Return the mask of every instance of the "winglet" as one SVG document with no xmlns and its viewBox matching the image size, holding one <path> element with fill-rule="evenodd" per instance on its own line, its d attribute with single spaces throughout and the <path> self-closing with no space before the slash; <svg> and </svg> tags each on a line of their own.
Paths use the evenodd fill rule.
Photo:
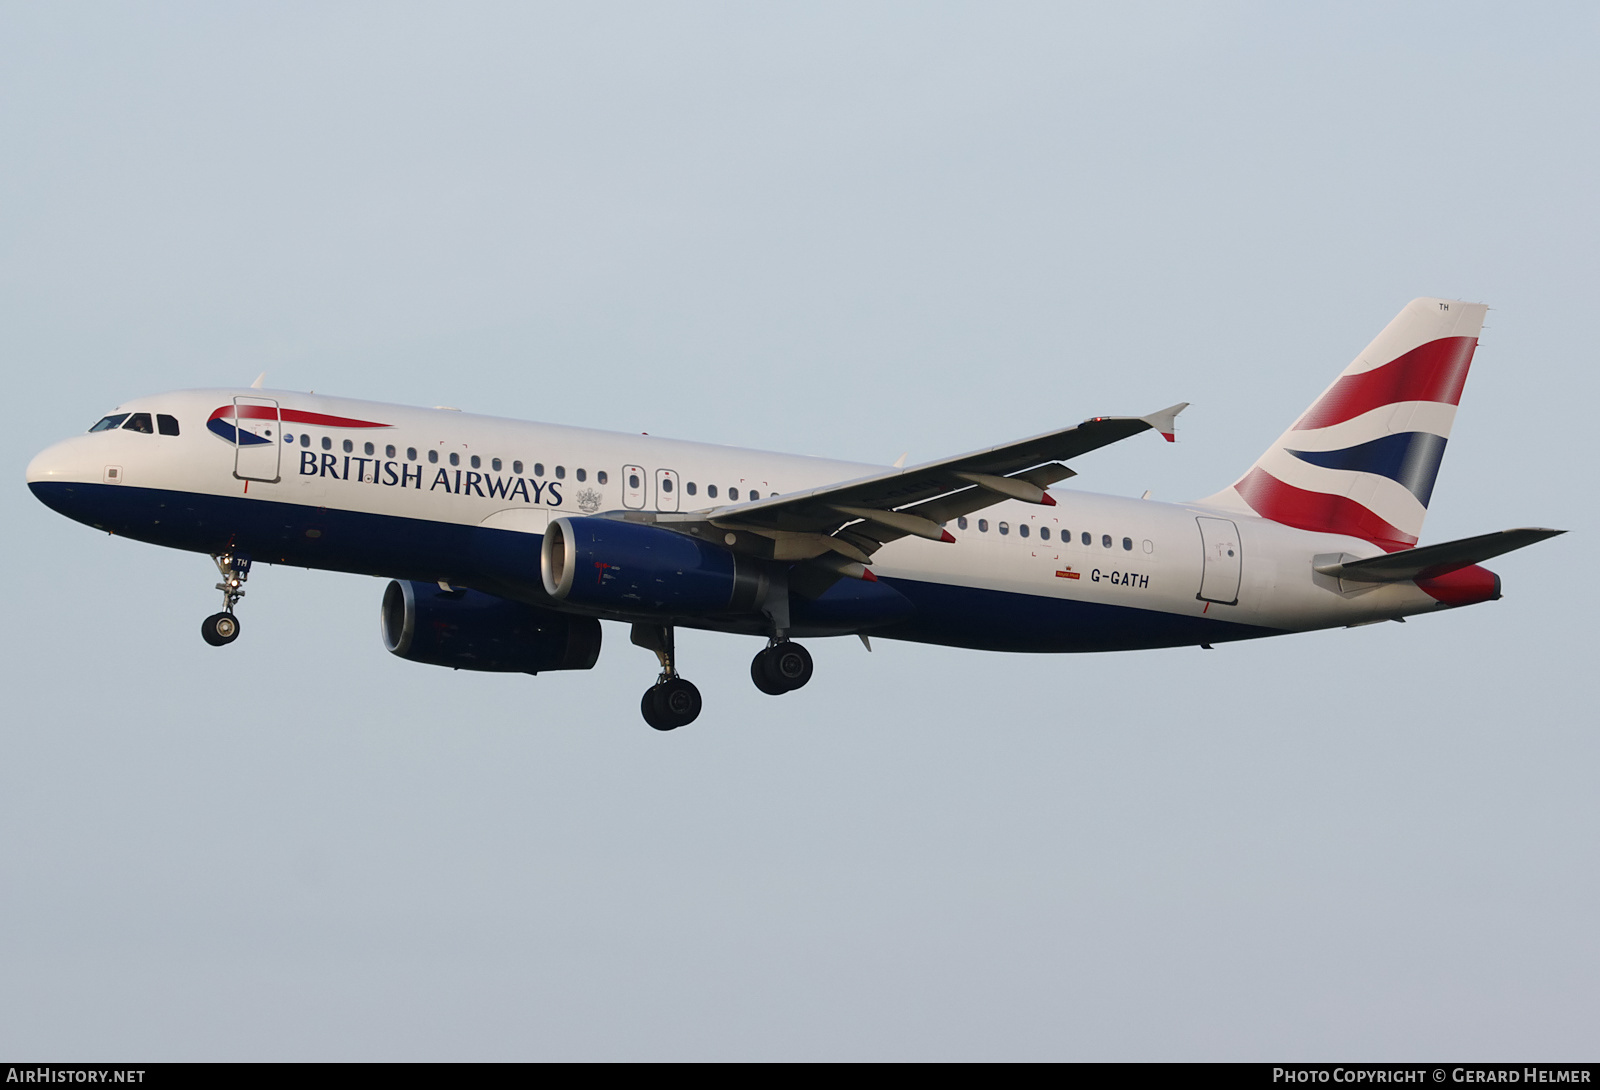
<svg viewBox="0 0 1600 1090">
<path fill-rule="evenodd" d="M 1177 415 L 1191 404 L 1186 402 L 1177 404 L 1139 418 L 1161 434 L 1169 442 L 1175 442 L 1175 423 Z"/>
</svg>

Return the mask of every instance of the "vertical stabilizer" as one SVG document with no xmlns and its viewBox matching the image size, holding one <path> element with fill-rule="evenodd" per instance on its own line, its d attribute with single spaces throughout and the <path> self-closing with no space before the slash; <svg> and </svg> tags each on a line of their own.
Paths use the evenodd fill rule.
<svg viewBox="0 0 1600 1090">
<path fill-rule="evenodd" d="M 1350 535 L 1369 540 L 1391 552 L 1416 545 L 1487 309 L 1486 305 L 1423 297 L 1410 303 L 1234 485 L 1199 502 L 1228 510 L 1243 511 L 1297 528 Z"/>
</svg>

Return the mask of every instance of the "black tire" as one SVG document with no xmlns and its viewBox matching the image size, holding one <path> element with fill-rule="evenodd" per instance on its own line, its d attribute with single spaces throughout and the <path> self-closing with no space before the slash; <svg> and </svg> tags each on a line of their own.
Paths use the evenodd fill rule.
<svg viewBox="0 0 1600 1090">
<path fill-rule="evenodd" d="M 702 711 L 702 700 L 698 689 L 690 682 L 682 678 L 673 678 L 654 687 L 654 704 L 657 716 L 661 722 L 669 725 L 656 729 L 675 729 L 693 722 Z"/>
<path fill-rule="evenodd" d="M 208 616 L 202 623 L 202 637 L 208 645 L 219 647 L 224 646 L 234 641 L 239 636 L 240 626 L 235 614 L 223 612 Z"/>
<path fill-rule="evenodd" d="M 668 722 L 662 718 L 656 702 L 658 686 L 654 686 L 644 692 L 641 701 L 641 714 L 648 725 L 659 731 L 668 731 L 674 729 L 678 724 Z"/>
<path fill-rule="evenodd" d="M 772 675 L 770 648 L 761 650 L 752 660 L 750 669 L 752 681 L 761 692 L 771 696 L 783 695 L 790 690 L 779 680 Z"/>
</svg>

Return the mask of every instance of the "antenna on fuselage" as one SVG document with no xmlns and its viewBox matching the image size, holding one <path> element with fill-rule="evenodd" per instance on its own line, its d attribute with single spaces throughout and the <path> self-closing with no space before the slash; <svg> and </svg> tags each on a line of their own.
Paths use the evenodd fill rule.
<svg viewBox="0 0 1600 1090">
<path fill-rule="evenodd" d="M 255 389 L 262 389 L 264 384 L 265 372 L 261 372 L 258 376 L 256 380 L 252 383 L 250 388 Z"/>
</svg>

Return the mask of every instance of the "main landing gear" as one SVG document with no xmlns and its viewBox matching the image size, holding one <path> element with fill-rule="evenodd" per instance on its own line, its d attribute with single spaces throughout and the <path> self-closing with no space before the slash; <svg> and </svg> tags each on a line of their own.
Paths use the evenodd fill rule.
<svg viewBox="0 0 1600 1090">
<path fill-rule="evenodd" d="M 661 664 L 661 672 L 657 683 L 645 692 L 641 699 L 641 713 L 647 724 L 658 731 L 669 731 L 693 722 L 700 714 L 702 701 L 699 691 L 692 683 L 678 676 L 675 667 L 674 629 L 670 626 L 635 624 L 632 629 L 631 642 L 655 653 Z"/>
<path fill-rule="evenodd" d="M 813 661 L 808 651 L 801 645 L 785 640 L 775 640 L 753 658 L 751 665 L 751 677 L 757 688 L 764 693 L 776 696 L 799 689 L 811 679 L 813 672 Z"/>
<path fill-rule="evenodd" d="M 656 654 L 661 664 L 658 682 L 643 694 L 640 705 L 643 718 L 654 730 L 669 731 L 693 722 L 700 713 L 703 704 L 698 688 L 676 673 L 674 631 L 670 625 L 633 624 L 631 642 Z M 758 689 L 770 695 L 780 695 L 802 688 L 813 676 L 813 662 L 808 650 L 784 638 L 774 638 L 751 662 L 751 677 Z"/>
<path fill-rule="evenodd" d="M 240 624 L 234 613 L 235 606 L 245 593 L 241 588 L 248 577 L 251 565 L 250 558 L 221 553 L 212 557 L 224 579 L 215 588 L 223 593 L 224 610 L 208 617 L 202 622 L 201 635 L 208 645 L 220 647 L 231 643 L 239 636 Z"/>
</svg>

